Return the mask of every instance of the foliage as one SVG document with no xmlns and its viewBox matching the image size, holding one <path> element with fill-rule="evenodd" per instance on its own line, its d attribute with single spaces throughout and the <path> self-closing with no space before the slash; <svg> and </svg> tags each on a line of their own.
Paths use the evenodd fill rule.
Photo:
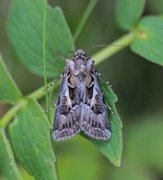
<svg viewBox="0 0 163 180">
<path fill-rule="evenodd" d="M 0 169 L 8 179 L 22 179 L 14 159 L 14 153 L 20 163 L 26 170 L 26 171 L 36 179 L 58 179 L 56 167 L 56 160 L 52 143 L 51 136 L 52 124 L 48 121 L 48 117 L 43 113 L 41 108 L 37 101 L 48 93 L 42 87 L 26 96 L 23 96 L 8 71 L 1 57 L 0 58 L 0 103 L 7 103 L 14 105 L 2 118 L 0 122 L 0 156 L 2 160 L 0 163 Z M 62 11 L 60 7 L 53 8 L 44 1 L 37 0 L 29 1 L 13 0 L 8 21 L 8 35 L 14 49 L 19 59 L 29 71 L 33 72 L 42 65 L 42 59 L 46 57 L 46 72 L 41 70 L 35 72 L 37 75 L 44 76 L 45 79 L 50 77 L 57 78 L 64 69 L 64 62 L 59 54 L 65 57 L 71 56 L 70 52 L 74 51 L 75 47 L 71 33 Z M 134 1 L 128 0 L 122 1 L 118 0 L 116 6 L 116 14 L 117 22 L 121 28 L 130 32 L 120 38 L 112 44 L 121 44 L 125 43 L 126 46 L 117 46 L 116 50 L 109 46 L 101 50 L 94 55 L 95 63 L 99 64 L 106 59 L 127 46 L 135 53 L 143 57 L 148 60 L 163 66 L 162 51 L 161 46 L 163 42 L 161 41 L 162 33 L 163 21 L 161 17 L 157 16 L 150 16 L 141 18 L 145 4 L 145 0 Z M 117 167 L 121 165 L 122 145 L 122 123 L 116 109 L 115 104 L 117 97 L 109 86 L 101 82 L 106 101 L 111 109 L 110 115 L 112 130 L 112 138 L 107 142 L 96 141 L 84 136 L 90 143 L 95 145 L 99 151 Z M 76 41 L 97 2 L 96 0 L 91 1 L 80 22 L 74 35 L 74 41 Z M 162 167 L 159 163 L 155 162 L 152 156 L 150 163 L 153 162 L 159 166 Z M 9 141 L 4 131 L 9 131 Z M 130 140 L 131 146 L 133 146 L 131 142 L 135 138 L 131 136 L 133 139 Z M 136 148 L 132 148 L 131 155 Z M 116 179 L 114 172 L 112 179 Z M 127 167 L 125 168 L 130 168 L 130 161 Z M 43 17 L 46 17 L 46 21 L 43 21 Z M 142 177 L 141 172 L 137 175 Z M 143 130 L 138 135 L 143 134 Z M 118 174 L 121 174 L 121 170 L 119 170 Z M 57 88 L 57 82 L 54 87 Z M 47 11 L 43 11 L 45 7 Z M 133 161 L 137 163 L 135 158 Z M 159 127 L 162 127 L 161 122 Z M 14 121 L 9 123 L 12 119 Z M 157 131 L 157 126 L 155 130 Z"/>
</svg>

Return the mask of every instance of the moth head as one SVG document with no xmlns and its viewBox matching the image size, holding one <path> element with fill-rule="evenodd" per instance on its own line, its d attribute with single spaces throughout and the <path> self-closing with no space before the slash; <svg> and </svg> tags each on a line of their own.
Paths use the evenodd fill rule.
<svg viewBox="0 0 163 180">
<path fill-rule="evenodd" d="M 76 50 L 74 54 L 74 58 L 76 59 L 80 58 L 84 59 L 86 56 L 86 52 L 85 54 L 84 50 L 80 49 L 78 50 Z"/>
</svg>

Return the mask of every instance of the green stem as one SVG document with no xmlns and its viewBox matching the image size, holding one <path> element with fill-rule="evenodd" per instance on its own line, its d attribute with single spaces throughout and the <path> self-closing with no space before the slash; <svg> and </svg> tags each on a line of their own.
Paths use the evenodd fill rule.
<svg viewBox="0 0 163 180">
<path fill-rule="evenodd" d="M 40 88 L 35 91 L 27 96 L 29 98 L 37 100 L 41 98 L 45 95 L 47 90 L 46 89 L 45 91 L 45 86 L 44 86 Z M 51 87 L 48 89 L 49 91 L 53 88 L 53 90 L 55 90 L 59 87 L 60 83 L 59 79 L 56 83 L 55 81 L 55 86 L 53 87 L 55 88 Z M 50 82 L 46 87 L 50 87 L 48 86 L 53 82 Z"/>
<path fill-rule="evenodd" d="M 47 70 L 46 55 L 46 23 L 47 7 L 47 0 L 44 1 L 44 6 L 43 21 L 43 32 L 42 37 L 43 35 L 43 64 L 44 70 L 43 68 L 44 72 L 44 84 L 46 88 L 47 86 Z M 45 95 L 46 97 L 46 109 L 50 108 L 49 107 L 49 95 L 47 90 Z M 47 116 L 49 121 L 50 121 L 50 115 L 48 110 L 47 112 Z"/>
<path fill-rule="evenodd" d="M 19 110 L 26 105 L 27 101 L 23 100 L 20 100 L 22 101 L 18 101 L 20 102 L 18 103 L 14 106 L 4 115 L 0 121 L 0 127 L 6 127 L 9 122 L 16 114 L 18 110 Z"/>
<path fill-rule="evenodd" d="M 91 0 L 86 9 L 81 19 L 81 21 L 80 21 L 78 26 L 75 32 L 73 38 L 74 36 L 74 41 L 75 43 L 77 39 L 85 25 L 89 17 L 95 6 L 97 2 L 97 0 Z"/>
<path fill-rule="evenodd" d="M 0 127 L 6 127 L 9 122 L 16 114 L 19 110 L 27 104 L 27 100 L 23 99 L 21 100 L 16 104 L 1 118 L 0 123 Z M 45 87 L 42 87 L 38 89 L 32 93 L 28 95 L 27 94 L 27 98 L 31 98 L 32 99 L 37 100 L 44 96 L 45 96 L 47 90 L 45 90 Z M 60 84 L 60 81 L 59 81 L 55 83 L 55 87 L 54 90 L 58 88 Z M 51 89 L 50 87 L 49 90 Z M 51 84 L 50 82 L 49 84 Z"/>
<path fill-rule="evenodd" d="M 110 57 L 117 52 L 126 47 L 130 45 L 134 36 L 134 32 L 130 32 L 111 44 L 107 47 L 101 50 L 92 57 L 96 60 L 96 64 L 100 64 L 101 63 L 105 60 Z M 22 107 L 26 105 L 26 101 L 24 99 L 20 101 L 14 106 L 4 115 L 0 121 L 0 127 L 5 127 L 8 123 Z M 27 98 L 31 98 L 35 100 L 39 99 L 45 95 L 46 94 L 46 90 L 45 92 L 44 87 L 42 87 L 27 96 Z M 60 83 L 58 80 L 55 84 L 54 89 L 54 90 L 58 88 Z M 114 45 L 125 45 L 123 46 L 116 46 L 116 49 Z M 51 89 L 50 87 L 49 91 Z"/>
<path fill-rule="evenodd" d="M 93 57 L 94 60 L 95 58 L 95 64 L 97 65 L 101 63 L 105 60 L 113 55 L 117 52 L 125 48 L 130 45 L 132 41 L 134 36 L 134 32 L 131 32 L 123 36 L 119 39 L 115 41 L 95 54 Z"/>
</svg>

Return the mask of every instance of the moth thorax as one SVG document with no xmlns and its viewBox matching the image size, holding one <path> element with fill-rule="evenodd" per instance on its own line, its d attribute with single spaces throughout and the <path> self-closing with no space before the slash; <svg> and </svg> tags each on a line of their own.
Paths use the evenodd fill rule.
<svg viewBox="0 0 163 180">
<path fill-rule="evenodd" d="M 79 71 L 80 72 L 84 72 L 85 66 L 85 64 L 83 60 L 81 59 L 76 59 L 75 64 L 75 69 Z"/>
</svg>

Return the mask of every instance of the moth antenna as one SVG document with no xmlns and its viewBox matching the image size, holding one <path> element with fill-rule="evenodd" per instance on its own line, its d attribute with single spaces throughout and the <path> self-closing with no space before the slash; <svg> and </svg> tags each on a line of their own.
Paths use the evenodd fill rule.
<svg viewBox="0 0 163 180">
<path fill-rule="evenodd" d="M 42 110 L 43 113 L 46 113 L 50 111 L 47 109 Z"/>
<path fill-rule="evenodd" d="M 41 111 L 44 113 L 50 112 L 53 108 L 57 106 L 57 104 L 55 104 L 50 107 L 48 108 L 50 109 L 45 109 Z"/>
<path fill-rule="evenodd" d="M 102 44 L 100 45 L 92 45 L 90 48 L 105 47 L 108 46 L 118 46 L 119 47 L 120 46 L 125 47 L 126 46 L 127 48 L 128 45 L 114 44 Z"/>
<path fill-rule="evenodd" d="M 42 90 L 46 91 L 50 88 L 55 85 L 55 82 L 52 82 Z"/>
</svg>

